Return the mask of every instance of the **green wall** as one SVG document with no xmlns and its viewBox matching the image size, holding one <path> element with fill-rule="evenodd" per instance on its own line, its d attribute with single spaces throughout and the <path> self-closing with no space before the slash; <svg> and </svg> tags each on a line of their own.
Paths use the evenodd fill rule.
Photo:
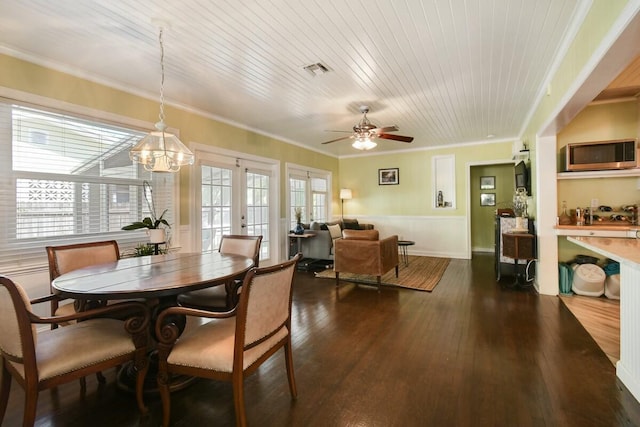
<svg viewBox="0 0 640 427">
<path fill-rule="evenodd" d="M 512 142 L 482 144 L 481 150 L 479 145 L 460 146 L 456 147 L 368 156 L 341 158 L 339 162 L 340 172 L 340 187 L 353 189 L 353 199 L 344 205 L 345 216 L 372 215 L 436 216 L 440 215 L 453 216 L 466 216 L 467 200 L 467 170 L 468 164 L 507 159 L 511 159 Z M 433 179 L 432 160 L 434 156 L 455 154 L 456 209 L 437 209 L 433 207 L 433 195 L 432 183 Z M 399 185 L 378 185 L 378 168 L 399 168 Z"/>
<path fill-rule="evenodd" d="M 473 249 L 488 249 L 493 248 L 495 240 L 494 231 L 494 222 L 497 208 L 512 208 L 513 204 L 513 198 L 515 191 L 514 164 L 498 164 L 496 165 L 485 165 L 475 166 L 471 168 L 470 178 L 471 220 L 471 245 Z M 496 196 L 496 206 L 480 206 L 480 195 L 483 193 L 494 193 Z M 480 187 L 480 178 L 484 176 L 495 176 L 495 189 L 491 190 L 482 190 Z"/>
</svg>

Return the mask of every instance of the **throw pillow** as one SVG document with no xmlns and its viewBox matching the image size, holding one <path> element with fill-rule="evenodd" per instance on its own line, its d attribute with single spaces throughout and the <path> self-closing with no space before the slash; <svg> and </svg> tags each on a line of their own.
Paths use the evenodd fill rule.
<svg viewBox="0 0 640 427">
<path fill-rule="evenodd" d="M 356 230 L 360 229 L 360 227 L 357 219 L 344 219 L 343 221 L 344 227 L 345 229 L 349 229 Z"/>
<path fill-rule="evenodd" d="M 342 237 L 342 231 L 339 225 L 335 224 L 337 225 L 327 225 L 332 240 Z"/>
</svg>

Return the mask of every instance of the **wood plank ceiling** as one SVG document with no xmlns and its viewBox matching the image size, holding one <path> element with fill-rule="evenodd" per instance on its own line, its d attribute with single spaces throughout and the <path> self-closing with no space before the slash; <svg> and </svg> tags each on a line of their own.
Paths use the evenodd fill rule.
<svg viewBox="0 0 640 427">
<path fill-rule="evenodd" d="M 585 0 L 340 0 L 312 1 L 263 0 L 259 1 L 211 0 L 152 1 L 148 0 L 96 1 L 3 0 L 0 18 L 0 53 L 12 55 L 158 100 L 160 74 L 158 34 L 158 21 L 165 21 L 165 102 L 186 107 L 225 121 L 336 156 L 360 153 L 346 140 L 323 146 L 321 142 L 341 136 L 328 130 L 350 130 L 360 119 L 359 106 L 370 106 L 369 119 L 378 126 L 398 125 L 397 134 L 416 137 L 412 144 L 382 140 L 374 151 L 397 150 L 515 139 L 520 136 L 534 108 L 546 90 L 549 74 L 566 48 L 591 1 Z M 309 73 L 303 67 L 321 62 L 330 72 Z"/>
</svg>

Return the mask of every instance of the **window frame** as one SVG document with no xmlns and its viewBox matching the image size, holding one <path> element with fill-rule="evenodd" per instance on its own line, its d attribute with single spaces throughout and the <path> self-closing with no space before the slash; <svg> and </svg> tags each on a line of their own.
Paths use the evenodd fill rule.
<svg viewBox="0 0 640 427">
<path fill-rule="evenodd" d="M 97 210 L 101 218 L 110 209 L 112 189 L 118 186 L 141 186 L 144 180 L 150 181 L 154 188 L 154 196 L 160 195 L 161 201 L 156 197 L 156 208 L 158 216 L 166 206 L 170 212 L 170 222 L 176 229 L 179 216 L 179 174 L 175 174 L 169 179 L 158 174 L 151 173 L 134 178 L 113 176 L 92 176 L 13 170 L 13 132 L 12 111 L 15 106 L 33 109 L 47 113 L 64 115 L 94 124 L 120 128 L 134 132 L 147 133 L 154 124 L 34 95 L 10 91 L 12 96 L 8 97 L 5 89 L 0 88 L 0 103 L 2 107 L 0 114 L 0 137 L 3 141 L 0 145 L 0 199 L 10 202 L 3 210 L 6 215 L 14 215 L 6 222 L 17 224 L 17 184 L 20 179 L 43 180 L 95 184 L 104 185 L 96 191 L 103 197 Z M 119 243 L 121 254 L 126 254 L 134 249 L 137 244 L 149 241 L 145 230 L 131 231 L 116 230 L 95 232 L 66 234 L 62 235 L 30 237 L 18 239 L 15 228 L 4 227 L 0 228 L 0 264 L 3 274 L 17 274 L 41 271 L 47 267 L 45 246 L 58 245 L 115 239 Z M 136 204 L 138 211 L 135 215 L 140 216 L 144 201 L 140 190 L 139 200 Z M 179 245 L 178 233 L 172 233 L 172 245 Z"/>
<path fill-rule="evenodd" d="M 286 166 L 286 190 L 287 212 L 286 222 L 291 230 L 295 225 L 295 219 L 293 211 L 291 188 L 291 179 L 293 178 L 306 181 L 305 190 L 305 205 L 303 209 L 303 213 L 302 222 L 315 222 L 319 218 L 311 218 L 314 212 L 314 194 L 318 194 L 318 192 L 314 192 L 311 187 L 311 180 L 315 178 L 326 180 L 327 184 L 326 198 L 325 215 L 325 222 L 330 221 L 333 215 L 332 208 L 332 171 L 318 169 L 287 163 Z"/>
</svg>

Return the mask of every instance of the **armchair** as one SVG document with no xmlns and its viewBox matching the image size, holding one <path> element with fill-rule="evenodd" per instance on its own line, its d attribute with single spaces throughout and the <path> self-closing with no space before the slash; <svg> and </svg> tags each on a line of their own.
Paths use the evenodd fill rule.
<svg viewBox="0 0 640 427">
<path fill-rule="evenodd" d="M 380 241 L 378 230 L 354 230 L 344 229 L 342 238 L 335 241 L 334 268 L 337 288 L 339 284 L 339 278 L 340 272 L 344 272 L 377 276 L 378 290 L 380 292 L 381 277 L 395 266 L 395 273 L 397 278 L 399 273 L 398 238 L 396 234 Z"/>
<path fill-rule="evenodd" d="M 136 372 L 136 397 L 139 409 L 143 415 L 147 411 L 143 399 L 143 382 L 148 368 L 147 349 L 150 315 L 146 306 L 138 302 L 124 302 L 65 316 L 39 317 L 31 311 L 32 304 L 50 302 L 51 297 L 45 297 L 30 301 L 22 287 L 5 276 L 0 276 L 0 425 L 5 416 L 12 380 L 25 390 L 23 426 L 33 426 L 36 415 L 38 394 L 40 390 L 53 388 L 59 385 L 105 369 L 118 366 L 133 360 Z M 70 325 L 63 328 L 37 330 L 35 326 L 73 321 Z M 125 321 L 105 317 L 115 313 L 127 313 L 132 316 Z"/>
</svg>

